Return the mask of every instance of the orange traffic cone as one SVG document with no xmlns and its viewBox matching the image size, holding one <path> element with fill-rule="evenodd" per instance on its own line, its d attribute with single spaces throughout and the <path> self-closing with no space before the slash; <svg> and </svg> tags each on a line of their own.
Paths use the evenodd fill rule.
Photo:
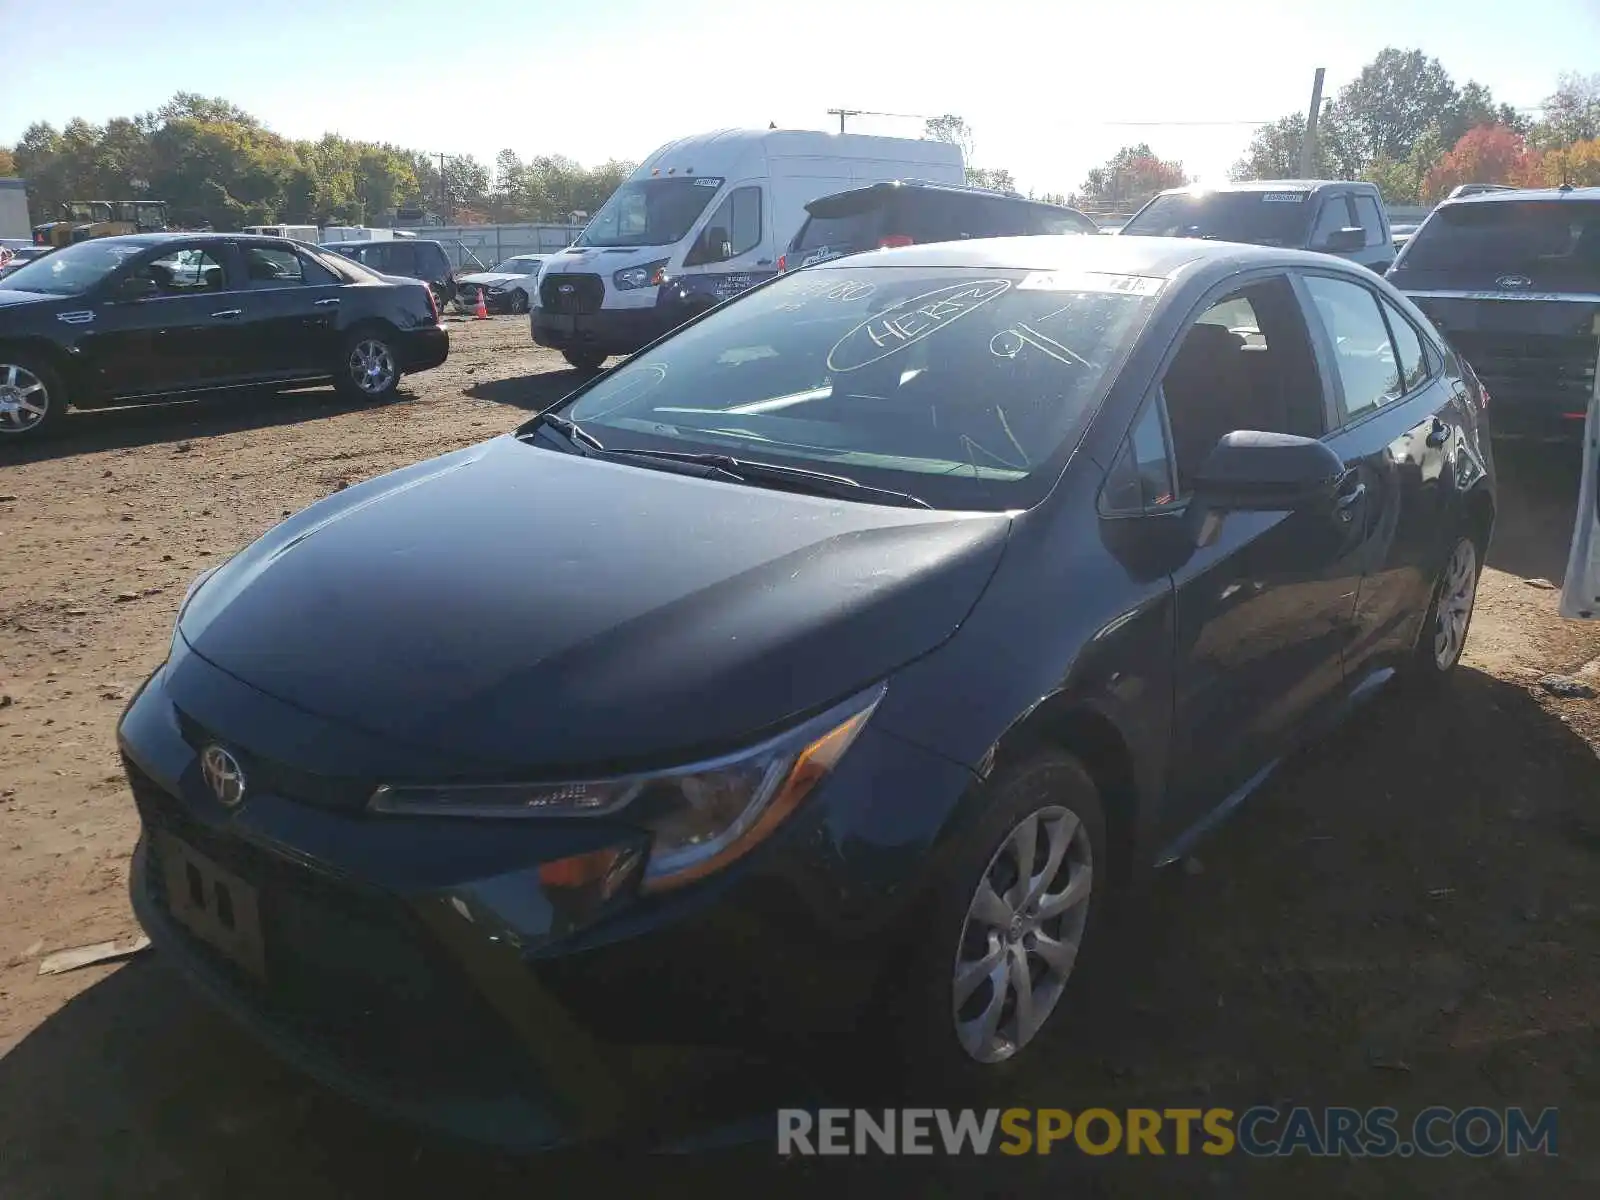
<svg viewBox="0 0 1600 1200">
<path fill-rule="evenodd" d="M 473 318 L 475 320 L 489 320 L 489 315 L 486 305 L 484 289 L 480 286 L 477 290 L 477 298 Z"/>
</svg>

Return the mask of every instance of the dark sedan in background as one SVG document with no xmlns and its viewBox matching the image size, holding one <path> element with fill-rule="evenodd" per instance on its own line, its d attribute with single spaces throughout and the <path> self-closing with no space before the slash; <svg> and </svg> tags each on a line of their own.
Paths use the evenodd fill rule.
<svg viewBox="0 0 1600 1200">
<path fill-rule="evenodd" d="M 238 386 L 301 386 L 330 381 L 352 397 L 378 402 L 393 395 L 403 374 L 432 368 L 447 360 L 449 340 L 430 290 L 424 283 L 383 278 L 336 255 L 281 238 L 181 233 L 101 238 L 56 250 L 0 280 L 0 445 L 48 432 L 70 406 L 80 408 L 149 401 Z"/>
<path fill-rule="evenodd" d="M 873 251 L 776 278 L 689 324 L 505 436 L 353 486 L 287 520 L 194 585 L 181 606 L 169 654 L 125 711 L 118 737 L 144 829 L 130 886 L 138 915 L 167 960 L 307 1071 L 376 1105 L 468 1136 L 537 1147 L 625 1126 L 629 1103 L 672 1095 L 662 1046 L 801 1054 L 875 1028 L 895 1051 L 916 1089 L 1006 1096 L 1037 1053 L 1116 887 L 1181 854 L 1297 747 L 1396 675 L 1426 698 L 1458 664 L 1495 515 L 1494 475 L 1476 381 L 1415 308 L 1374 273 L 1323 255 L 1184 239 L 1028 237 Z"/>
</svg>

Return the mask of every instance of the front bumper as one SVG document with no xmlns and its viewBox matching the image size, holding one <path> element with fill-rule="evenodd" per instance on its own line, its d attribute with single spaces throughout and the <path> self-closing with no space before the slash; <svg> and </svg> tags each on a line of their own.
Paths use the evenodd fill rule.
<svg viewBox="0 0 1600 1200">
<path fill-rule="evenodd" d="M 925 842 L 975 783 L 965 769 L 867 729 L 826 786 L 766 845 L 716 878 L 666 899 L 587 907 L 542 885 L 540 867 L 619 838 L 599 825 L 377 818 L 272 763 L 288 747 L 309 745 L 308 718 L 185 652 L 153 675 L 124 714 L 118 737 L 144 829 L 131 881 L 135 911 L 161 955 L 290 1062 L 321 1082 L 381 1112 L 468 1139 L 528 1151 L 642 1128 L 660 1130 L 706 1109 L 677 1097 L 709 1056 L 789 1060 L 811 1038 L 853 1030 L 884 966 L 885 928 L 902 928 L 915 907 L 907 880 L 923 863 L 911 817 L 924 823 Z M 248 971 L 175 919 L 161 860 L 171 837 L 257 891 L 264 974 Z M 198 750 L 213 741 L 231 748 L 260 785 L 231 811 L 215 800 L 203 782 Z"/>
<path fill-rule="evenodd" d="M 536 307 L 531 313 L 530 322 L 533 341 L 540 346 L 575 353 L 596 353 L 607 356 L 631 354 L 667 332 L 675 323 L 669 314 L 655 308 L 627 309 L 602 309 L 586 314 L 560 314 Z"/>
</svg>

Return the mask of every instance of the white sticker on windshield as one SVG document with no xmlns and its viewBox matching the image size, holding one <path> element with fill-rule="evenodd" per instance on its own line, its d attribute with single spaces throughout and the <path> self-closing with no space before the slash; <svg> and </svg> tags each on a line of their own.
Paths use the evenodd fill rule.
<svg viewBox="0 0 1600 1200">
<path fill-rule="evenodd" d="M 1303 203 L 1310 193 L 1304 192 L 1267 192 L 1262 195 L 1262 203 Z"/>
<path fill-rule="evenodd" d="M 1161 278 L 1125 274 L 1090 272 L 1031 272 L 1018 286 L 1018 290 L 1106 293 L 1140 296 L 1155 296 L 1167 282 Z"/>
</svg>

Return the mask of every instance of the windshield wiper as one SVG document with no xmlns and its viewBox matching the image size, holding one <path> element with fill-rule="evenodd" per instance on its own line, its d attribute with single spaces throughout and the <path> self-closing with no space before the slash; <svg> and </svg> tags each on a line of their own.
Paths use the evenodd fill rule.
<svg viewBox="0 0 1600 1200">
<path fill-rule="evenodd" d="M 798 467 L 741 459 L 727 454 L 649 449 L 617 449 L 603 452 L 608 455 L 653 458 L 708 466 L 737 481 L 766 480 L 794 485 L 797 490 L 849 499 L 890 501 L 901 506 L 933 509 L 933 505 L 912 494 L 867 485 L 849 477 Z"/>
<path fill-rule="evenodd" d="M 538 414 L 534 419 L 536 424 L 543 424 L 555 429 L 579 448 L 586 446 L 596 451 L 605 452 L 605 447 L 595 436 L 582 429 L 576 422 L 549 411 Z"/>
</svg>

